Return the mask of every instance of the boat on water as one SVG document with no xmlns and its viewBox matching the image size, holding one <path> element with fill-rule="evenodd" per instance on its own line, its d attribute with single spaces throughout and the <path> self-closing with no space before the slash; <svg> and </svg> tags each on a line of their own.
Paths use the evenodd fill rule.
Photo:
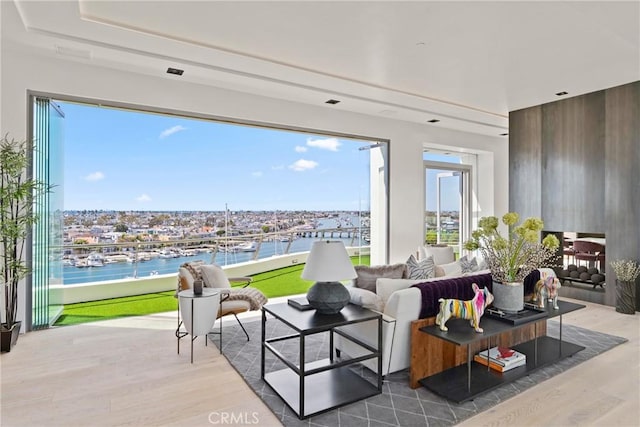
<svg viewBox="0 0 640 427">
<path fill-rule="evenodd" d="M 105 258 L 105 264 L 119 263 L 123 262 L 127 262 L 128 258 L 128 256 L 124 254 L 115 254 L 113 255 L 107 255 L 103 258 Z"/>
<path fill-rule="evenodd" d="M 130 254 L 127 259 L 127 262 L 131 263 L 140 262 L 150 261 L 151 259 L 151 255 L 150 257 L 149 253 L 144 252 L 140 252 L 136 255 L 137 254 Z M 155 257 L 158 258 L 160 257 Z"/>
<path fill-rule="evenodd" d="M 165 259 L 176 258 L 180 256 L 180 254 L 176 251 L 172 249 L 162 249 L 158 251 L 158 258 Z"/>
<path fill-rule="evenodd" d="M 92 252 L 86 259 L 86 266 L 89 267 L 103 267 L 105 264 L 105 259 L 103 255 L 99 253 L 95 252 Z"/>
<path fill-rule="evenodd" d="M 254 241 L 249 241 L 251 242 L 246 242 L 239 245 L 235 247 L 240 251 L 243 252 L 255 252 L 257 249 L 257 243 Z"/>
</svg>

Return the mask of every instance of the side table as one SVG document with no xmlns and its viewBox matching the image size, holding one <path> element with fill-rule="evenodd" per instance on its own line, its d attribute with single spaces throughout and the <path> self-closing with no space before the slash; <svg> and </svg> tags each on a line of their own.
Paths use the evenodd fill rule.
<svg viewBox="0 0 640 427">
<path fill-rule="evenodd" d="M 284 401 L 298 417 L 302 419 L 378 394 L 382 393 L 382 363 L 381 354 L 382 330 L 382 315 L 355 305 L 349 304 L 338 313 L 328 315 L 318 314 L 315 310 L 301 311 L 286 303 L 264 305 L 262 311 L 261 377 Z M 373 320 L 377 321 L 378 333 L 377 349 L 342 331 L 338 327 Z M 305 341 L 308 336 L 323 332 L 329 332 L 329 358 L 310 362 L 305 359 Z M 334 334 L 338 334 L 368 350 L 368 354 L 351 358 L 345 357 L 341 360 L 334 360 Z M 348 366 L 377 357 L 376 385 L 351 370 Z M 267 338 L 267 313 L 291 328 L 296 333 L 278 337 Z M 291 361 L 271 343 L 286 340 L 298 340 L 300 362 Z M 286 367 L 272 372 L 265 373 L 265 353 L 266 349 L 278 358 Z"/>
<path fill-rule="evenodd" d="M 212 329 L 215 323 L 220 305 L 220 295 L 219 291 L 204 287 L 201 295 L 195 295 L 192 289 L 184 290 L 178 293 L 179 302 L 178 315 L 178 327 L 176 331 L 178 355 L 180 350 L 180 339 L 187 335 L 191 335 L 191 363 L 193 363 L 193 341 L 199 336 L 208 334 Z M 186 332 L 179 330 L 182 323 L 185 326 Z M 205 345 L 208 343 L 205 338 Z"/>
</svg>

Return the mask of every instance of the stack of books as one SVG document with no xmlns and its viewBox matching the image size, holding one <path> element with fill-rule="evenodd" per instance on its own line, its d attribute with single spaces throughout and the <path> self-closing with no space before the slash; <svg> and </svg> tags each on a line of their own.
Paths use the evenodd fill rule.
<svg viewBox="0 0 640 427">
<path fill-rule="evenodd" d="M 494 347 L 489 350 L 488 356 L 486 350 L 475 355 L 474 360 L 479 363 L 500 372 L 505 372 L 509 370 L 526 364 L 526 355 L 506 347 Z"/>
</svg>

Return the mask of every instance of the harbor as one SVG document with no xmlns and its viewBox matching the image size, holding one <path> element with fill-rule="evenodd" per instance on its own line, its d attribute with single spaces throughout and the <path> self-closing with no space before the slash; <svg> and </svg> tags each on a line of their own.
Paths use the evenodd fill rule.
<svg viewBox="0 0 640 427">
<path fill-rule="evenodd" d="M 229 237 L 206 238 L 148 242 L 132 244 L 112 244 L 64 245 L 60 271 L 62 284 L 69 285 L 121 279 L 134 279 L 173 273 L 177 272 L 180 265 L 188 261 L 199 260 L 224 266 L 264 259 L 280 255 L 300 253 L 309 251 L 313 242 L 319 239 L 341 240 L 348 246 L 356 247 L 370 245 L 368 217 L 363 220 L 357 215 L 329 217 L 317 220 L 315 229 L 305 225 L 301 225 L 277 232 L 237 235 Z"/>
</svg>

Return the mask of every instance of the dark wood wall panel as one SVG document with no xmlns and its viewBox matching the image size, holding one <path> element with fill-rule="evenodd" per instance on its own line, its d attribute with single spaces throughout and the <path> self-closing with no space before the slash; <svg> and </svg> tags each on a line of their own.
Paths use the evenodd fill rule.
<svg viewBox="0 0 640 427">
<path fill-rule="evenodd" d="M 626 259 L 640 260 L 640 82 L 606 90 L 606 188 L 605 192 L 606 216 L 607 260 Z M 608 292 L 605 297 L 608 304 L 615 304 L 615 295 Z M 616 285 L 612 275 L 607 275 L 607 288 L 612 288 Z M 640 300 L 640 278 L 636 283 L 636 295 Z M 636 310 L 640 310 L 640 304 L 637 300 Z"/>
<path fill-rule="evenodd" d="M 632 259 L 640 262 L 640 81 L 629 84 L 510 113 L 510 209 L 527 215 L 539 215 L 545 223 L 545 229 L 553 231 L 594 232 L 605 233 L 607 243 L 607 280 L 605 303 L 615 305 L 615 280 L 608 263 L 616 259 Z M 640 278 L 637 283 L 638 307 L 640 311 Z M 527 194 L 537 200 L 526 200 Z M 539 117 L 539 125 L 535 124 L 535 117 Z M 533 171 L 536 166 L 540 172 Z"/>
<path fill-rule="evenodd" d="M 604 204 L 605 156 L 604 131 L 604 91 L 547 104 L 542 106 L 542 194 L 542 215 L 547 230 L 566 230 L 592 232 L 605 232 Z"/>
<path fill-rule="evenodd" d="M 542 215 L 541 192 L 541 107 L 534 107 L 509 113 L 510 130 L 509 141 L 509 174 L 510 178 L 509 189 L 509 210 L 520 214 L 522 218 Z"/>
</svg>

